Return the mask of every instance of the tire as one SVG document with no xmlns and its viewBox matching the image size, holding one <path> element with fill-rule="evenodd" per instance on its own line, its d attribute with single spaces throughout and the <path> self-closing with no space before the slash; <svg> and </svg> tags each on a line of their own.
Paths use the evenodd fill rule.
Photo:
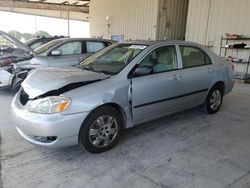
<svg viewBox="0 0 250 188">
<path fill-rule="evenodd" d="M 85 120 L 82 125 L 80 129 L 79 136 L 79 142 L 81 147 L 84 148 L 91 153 L 100 153 L 108 150 L 112 148 L 117 142 L 120 136 L 120 134 L 122 127 L 122 122 L 121 117 L 118 111 L 115 109 L 111 107 L 107 106 L 103 106 L 93 111 Z"/>
<path fill-rule="evenodd" d="M 220 108 L 222 104 L 223 98 L 223 87 L 219 85 L 215 85 L 209 92 L 206 99 L 205 104 L 205 111 L 209 114 L 215 114 Z"/>
</svg>

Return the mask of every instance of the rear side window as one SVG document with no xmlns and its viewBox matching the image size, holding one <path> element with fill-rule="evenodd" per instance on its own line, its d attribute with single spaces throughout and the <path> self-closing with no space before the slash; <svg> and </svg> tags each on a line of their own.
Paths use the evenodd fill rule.
<svg viewBox="0 0 250 188">
<path fill-rule="evenodd" d="M 35 49 L 39 47 L 48 42 L 49 41 L 39 41 L 41 42 L 37 42 L 31 45 L 30 47 L 33 49 Z"/>
<path fill-rule="evenodd" d="M 94 42 L 88 41 L 90 42 L 86 42 L 86 48 L 88 53 L 94 53 L 104 48 L 105 48 L 105 44 L 102 42 Z"/>
<path fill-rule="evenodd" d="M 186 68 L 200 66 L 213 63 L 211 61 L 211 60 L 207 54 L 200 49 L 196 47 L 186 46 L 180 46 L 181 56 L 182 56 L 183 68 Z"/>
</svg>

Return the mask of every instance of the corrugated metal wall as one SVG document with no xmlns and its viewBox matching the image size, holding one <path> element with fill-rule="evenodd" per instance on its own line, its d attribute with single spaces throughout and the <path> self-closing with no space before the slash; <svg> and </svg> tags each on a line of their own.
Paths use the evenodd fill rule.
<svg viewBox="0 0 250 188">
<path fill-rule="evenodd" d="M 91 0 L 90 7 L 90 33 L 92 37 L 98 37 L 102 36 L 105 38 L 109 38 L 113 35 L 125 35 L 125 40 L 148 39 L 155 39 L 156 37 L 157 12 L 158 8 L 158 0 L 96 0 Z M 108 29 L 107 24 L 106 17 L 109 16 L 110 29 Z"/>
<path fill-rule="evenodd" d="M 186 26 L 188 7 L 188 0 L 160 0 L 159 3 L 158 19 L 157 26 L 157 39 L 176 39 L 183 40 L 185 36 Z"/>
<path fill-rule="evenodd" d="M 213 50 L 217 53 L 219 53 L 220 40 L 221 36 L 227 33 L 233 33 L 245 35 L 250 37 L 250 22 L 249 18 L 250 4 L 250 0 L 193 0 L 189 0 L 189 6 L 188 15 L 186 36 L 186 40 L 193 41 L 206 45 L 210 42 L 210 44 L 213 44 Z M 241 51 L 241 56 L 247 58 L 249 51 Z M 250 45 L 250 41 L 233 41 L 230 43 L 239 43 L 244 42 Z M 235 55 L 235 51 L 231 54 Z M 230 52 L 227 53 L 230 54 Z"/>
</svg>

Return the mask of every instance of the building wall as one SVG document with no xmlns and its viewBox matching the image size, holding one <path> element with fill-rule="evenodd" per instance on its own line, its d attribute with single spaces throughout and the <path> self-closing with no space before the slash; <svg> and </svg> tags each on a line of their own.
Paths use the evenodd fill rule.
<svg viewBox="0 0 250 188">
<path fill-rule="evenodd" d="M 174 39 L 183 40 L 185 37 L 186 26 L 188 7 L 188 0 L 159 0 L 158 18 L 157 27 L 157 39 Z"/>
<path fill-rule="evenodd" d="M 189 0 L 189 4 L 186 35 L 186 40 L 190 41 L 194 41 L 206 45 L 211 44 L 213 45 L 212 50 L 219 54 L 220 40 L 221 36 L 227 33 L 233 33 L 245 35 L 250 37 L 250 25 L 249 16 L 250 4 L 250 0 Z M 241 57 L 247 58 L 250 51 L 245 51 L 241 50 L 238 55 Z M 244 42 L 250 45 L 250 41 L 233 41 L 230 43 L 240 43 Z M 235 51 L 229 52 L 228 51 L 228 55 L 237 55 Z"/>
<path fill-rule="evenodd" d="M 157 12 L 158 8 L 158 0 L 96 0 L 91 0 L 90 7 L 90 36 L 95 37 L 100 37 L 109 38 L 113 35 L 124 35 L 125 40 L 148 39 L 155 39 L 156 37 Z M 109 18 L 108 22 L 106 19 L 107 15 Z M 110 24 L 110 28 L 108 28 L 107 24 Z"/>
</svg>

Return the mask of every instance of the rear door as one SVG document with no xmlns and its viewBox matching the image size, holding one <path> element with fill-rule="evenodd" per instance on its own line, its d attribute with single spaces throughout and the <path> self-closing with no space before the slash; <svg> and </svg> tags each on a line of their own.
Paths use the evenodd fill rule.
<svg viewBox="0 0 250 188">
<path fill-rule="evenodd" d="M 182 79 L 185 99 L 183 102 L 183 106 L 188 108 L 194 106 L 196 106 L 204 102 L 209 88 L 210 88 L 213 82 L 213 65 L 211 60 L 207 54 L 201 49 L 195 46 L 179 45 L 179 48 L 182 61 L 182 69 L 180 75 L 181 73 Z"/>
<path fill-rule="evenodd" d="M 135 77 L 132 78 L 132 107 L 133 119 L 135 123 L 146 121 L 176 110 L 181 105 L 181 101 L 178 96 L 182 96 L 183 90 L 181 84 L 180 70 L 177 68 L 179 67 L 177 59 L 176 47 L 174 46 L 165 46 L 159 47 L 153 50 L 140 62 L 138 66 L 147 66 L 152 67 L 152 73 L 145 76 Z"/>
</svg>

